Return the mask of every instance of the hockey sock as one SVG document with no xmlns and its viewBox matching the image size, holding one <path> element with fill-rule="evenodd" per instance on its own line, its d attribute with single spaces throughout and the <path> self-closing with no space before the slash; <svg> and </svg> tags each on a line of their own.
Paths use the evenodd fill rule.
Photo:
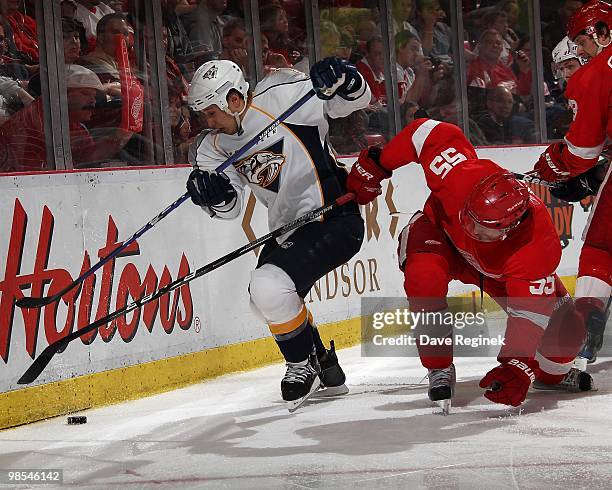
<svg viewBox="0 0 612 490">
<path fill-rule="evenodd" d="M 313 349 L 313 329 L 307 320 L 296 329 L 286 334 L 275 334 L 274 337 L 280 350 L 286 361 L 294 363 L 304 361 L 311 353 Z"/>
</svg>

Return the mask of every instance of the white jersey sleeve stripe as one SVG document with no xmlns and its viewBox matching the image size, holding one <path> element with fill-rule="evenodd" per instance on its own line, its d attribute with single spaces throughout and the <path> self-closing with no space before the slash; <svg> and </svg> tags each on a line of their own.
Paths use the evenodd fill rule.
<svg viewBox="0 0 612 490">
<path fill-rule="evenodd" d="M 539 368 L 546 373 L 552 375 L 557 375 L 566 374 L 569 370 L 574 362 L 573 360 L 566 363 L 560 363 L 552 361 L 543 356 L 540 352 L 536 352 L 535 359 L 539 364 Z"/>
<path fill-rule="evenodd" d="M 547 328 L 550 317 L 547 315 L 536 313 L 531 311 L 515 309 L 511 307 L 507 307 L 507 315 L 517 318 L 523 318 L 532 322 L 540 327 L 544 330 Z"/>
<path fill-rule="evenodd" d="M 565 138 L 565 139 L 569 152 L 576 156 L 586 160 L 593 159 L 599 157 L 604 146 L 604 143 L 594 147 L 579 147 L 574 145 Z"/>
<path fill-rule="evenodd" d="M 425 142 L 427 138 L 431 132 L 440 122 L 432 119 L 430 119 L 421 124 L 413 134 L 412 139 L 413 144 L 415 148 L 417 157 L 419 157 Z"/>
</svg>

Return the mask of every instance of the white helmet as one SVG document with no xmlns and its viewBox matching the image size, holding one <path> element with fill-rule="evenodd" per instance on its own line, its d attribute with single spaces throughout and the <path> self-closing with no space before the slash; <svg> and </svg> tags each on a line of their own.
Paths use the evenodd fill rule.
<svg viewBox="0 0 612 490">
<path fill-rule="evenodd" d="M 552 52 L 552 58 L 555 63 L 559 63 L 574 58 L 579 59 L 577 52 L 577 45 L 573 42 L 566 36 L 557 44 L 557 45 Z"/>
<path fill-rule="evenodd" d="M 216 105 L 225 112 L 231 115 L 236 115 L 228 109 L 227 95 L 231 89 L 237 90 L 243 97 L 246 103 L 248 96 L 248 84 L 245 80 L 242 71 L 239 66 L 228 60 L 212 60 L 201 65 L 195 73 L 191 82 L 187 98 L 188 106 L 195 111 L 200 111 L 212 105 Z"/>
<path fill-rule="evenodd" d="M 571 69 L 567 67 L 560 66 L 562 62 L 574 59 L 578 61 L 580 65 L 584 64 L 584 60 L 577 55 L 577 45 L 566 36 L 559 42 L 552 52 L 553 61 L 551 62 L 553 74 L 557 80 L 567 80 L 577 68 Z"/>
</svg>

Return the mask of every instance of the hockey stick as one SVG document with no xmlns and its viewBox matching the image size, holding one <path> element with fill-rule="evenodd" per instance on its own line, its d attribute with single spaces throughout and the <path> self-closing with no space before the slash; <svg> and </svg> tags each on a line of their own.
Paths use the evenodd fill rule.
<svg viewBox="0 0 612 490">
<path fill-rule="evenodd" d="M 542 185 L 549 188 L 557 188 L 561 187 L 562 183 L 560 182 L 554 182 L 546 181 L 540 178 L 537 174 L 533 174 L 529 173 L 525 174 L 514 172 L 512 173 L 516 179 L 527 183 L 536 184 Z"/>
<path fill-rule="evenodd" d="M 187 283 L 224 265 L 238 257 L 260 246 L 270 239 L 274 239 L 306 224 L 316 219 L 322 215 L 349 202 L 355 198 L 354 194 L 348 193 L 341 196 L 331 203 L 318 208 L 307 213 L 287 224 L 239 248 L 183 277 L 179 278 L 155 292 L 136 300 L 120 309 L 113 312 L 89 325 L 75 331 L 47 346 L 39 355 L 18 381 L 18 384 L 29 384 L 35 381 L 49 363 L 56 353 L 64 349 L 68 343 L 97 328 L 178 288 Z"/>
<path fill-rule="evenodd" d="M 189 193 L 186 192 L 166 208 L 158 215 L 147 223 L 133 235 L 105 257 L 56 294 L 45 297 L 25 297 L 16 301 L 16 306 L 24 308 L 40 308 L 59 300 L 64 295 L 82 282 L 110 260 L 116 257 L 131 244 L 135 241 L 178 207 L 184 202 L 189 199 Z M 311 89 L 277 118 L 232 155 L 223 163 L 214 170 L 219 174 L 235 162 L 251 148 L 268 137 L 271 132 L 306 102 L 316 94 L 315 89 Z"/>
</svg>

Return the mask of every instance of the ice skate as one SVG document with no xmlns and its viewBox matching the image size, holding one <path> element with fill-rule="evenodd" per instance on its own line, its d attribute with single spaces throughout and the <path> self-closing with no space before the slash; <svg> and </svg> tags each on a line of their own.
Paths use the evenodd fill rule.
<svg viewBox="0 0 612 490">
<path fill-rule="evenodd" d="M 335 349 L 334 340 L 330 341 L 330 347 L 318 360 L 321 369 L 320 378 L 321 384 L 324 389 L 320 390 L 315 394 L 319 397 L 324 396 L 334 396 L 347 394 L 349 390 L 345 383 L 346 377 L 342 369 L 339 364 Z"/>
<path fill-rule="evenodd" d="M 544 390 L 565 391 L 575 393 L 589 391 L 596 391 L 591 375 L 588 373 L 572 367 L 569 372 L 565 376 L 562 381 L 556 384 L 547 384 L 537 380 L 532 385 L 535 390 Z"/>
<path fill-rule="evenodd" d="M 432 369 L 428 370 L 429 385 L 428 394 L 430 400 L 436 402 L 440 409 L 442 415 L 449 415 L 452 403 L 451 401 L 454 391 L 456 380 L 455 367 L 453 363 L 449 367 L 442 369 Z M 433 413 L 438 413 L 435 409 Z"/>
<path fill-rule="evenodd" d="M 319 389 L 320 384 L 319 371 L 320 369 L 315 355 L 313 353 L 309 358 L 301 362 L 296 363 L 286 362 L 287 369 L 286 373 L 281 383 L 281 391 L 283 399 L 287 402 L 287 407 L 289 412 L 293 412 L 298 408 L 314 393 Z"/>
</svg>

